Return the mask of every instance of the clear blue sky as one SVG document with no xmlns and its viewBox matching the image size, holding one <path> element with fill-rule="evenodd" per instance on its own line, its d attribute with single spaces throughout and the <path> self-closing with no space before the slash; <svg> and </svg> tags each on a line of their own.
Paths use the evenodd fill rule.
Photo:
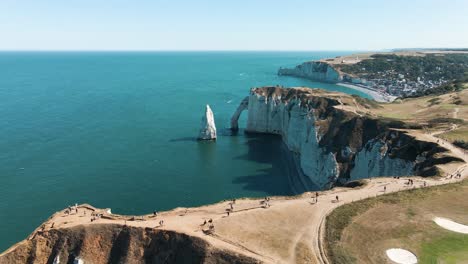
<svg viewBox="0 0 468 264">
<path fill-rule="evenodd" d="M 370 50 L 417 47 L 468 47 L 468 0 L 290 0 L 152 0 L 0 0 L 0 50 Z"/>
</svg>

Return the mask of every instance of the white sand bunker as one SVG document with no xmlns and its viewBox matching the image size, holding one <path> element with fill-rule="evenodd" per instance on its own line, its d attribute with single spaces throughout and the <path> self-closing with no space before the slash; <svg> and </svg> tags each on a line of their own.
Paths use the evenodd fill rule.
<svg viewBox="0 0 468 264">
<path fill-rule="evenodd" d="M 468 226 L 466 225 L 460 224 L 449 219 L 437 217 L 436 216 L 433 220 L 435 223 L 445 229 L 456 232 L 466 234 L 468 234 Z"/>
<path fill-rule="evenodd" d="M 403 249 L 397 248 L 387 249 L 386 253 L 390 260 L 391 260 L 396 263 L 401 264 L 416 264 L 417 262 L 417 258 L 414 254 L 409 251 Z"/>
</svg>

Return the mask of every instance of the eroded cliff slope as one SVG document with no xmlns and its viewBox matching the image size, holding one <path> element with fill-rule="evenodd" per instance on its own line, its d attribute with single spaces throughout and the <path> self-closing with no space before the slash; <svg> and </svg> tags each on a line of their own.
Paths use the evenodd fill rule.
<svg viewBox="0 0 468 264">
<path fill-rule="evenodd" d="M 456 160 L 457 159 L 443 154 L 447 150 L 431 142 L 420 141 L 405 133 L 403 129 L 407 129 L 413 126 L 400 121 L 378 118 L 372 115 L 372 107 L 379 107 L 367 100 L 340 93 L 332 93 L 317 89 L 299 88 L 262 87 L 252 89 L 248 101 L 248 118 L 246 132 L 280 134 L 284 142 L 295 157 L 298 173 L 323 188 L 329 187 L 352 180 L 380 176 L 401 176 L 410 175 L 433 176 L 439 173 L 435 165 Z"/>
<path fill-rule="evenodd" d="M 215 248 L 202 239 L 171 231 L 125 226 L 114 224 L 98 224 L 96 225 L 82 225 L 68 228 L 54 229 L 34 233 L 31 237 L 0 256 L 0 263 L 87 263 L 212 263 L 256 263 L 252 259 Z"/>
</svg>

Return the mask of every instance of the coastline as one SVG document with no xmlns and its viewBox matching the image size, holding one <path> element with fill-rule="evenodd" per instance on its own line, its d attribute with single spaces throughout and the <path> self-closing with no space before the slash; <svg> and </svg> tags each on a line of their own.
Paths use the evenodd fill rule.
<svg viewBox="0 0 468 264">
<path fill-rule="evenodd" d="M 383 94 L 374 90 L 369 89 L 364 87 L 348 83 L 339 82 L 335 84 L 341 86 L 360 91 L 361 92 L 365 93 L 370 96 L 376 101 L 379 102 L 385 102 L 389 103 L 394 101 L 397 97 L 389 95 Z"/>
<path fill-rule="evenodd" d="M 88 204 L 77 205 L 57 212 L 39 227 L 25 240 L 16 244 L 0 255 L 0 263 L 49 262 L 58 258 L 86 262 L 90 261 L 98 263 L 119 262 L 131 263 L 144 261 L 150 259 L 163 260 L 157 262 L 175 262 L 176 256 L 194 256 L 206 263 L 311 263 L 329 263 L 325 244 L 326 237 L 325 228 L 327 215 L 342 204 L 412 188 L 422 188 L 461 181 L 468 176 L 467 160 L 462 149 L 436 137 L 434 133 L 411 129 L 397 129 L 420 141 L 437 145 L 443 155 L 454 159 L 437 165 L 441 175 L 447 175 L 435 178 L 410 176 L 369 178 L 364 180 L 365 184 L 354 188 L 337 187 L 327 190 L 306 192 L 293 196 L 268 196 L 264 198 L 243 198 L 221 201 L 214 204 L 188 208 L 179 207 L 166 212 L 155 212 L 139 216 L 113 214 L 110 210 L 96 208 Z M 310 104 L 329 105 L 323 101 L 314 101 L 313 97 L 298 93 L 292 94 L 285 88 L 269 87 L 251 89 L 255 94 L 272 98 L 300 98 L 301 102 L 310 100 Z M 249 128 L 253 131 L 260 131 L 287 135 L 281 127 L 260 126 L 275 123 L 256 118 Z M 352 110 L 349 105 L 356 104 L 356 110 L 360 101 L 341 93 L 330 93 L 330 97 L 339 99 Z M 258 105 L 265 108 L 263 99 L 258 101 L 251 100 L 249 111 L 263 113 Z M 299 178 L 297 184 L 291 176 L 294 186 L 301 187 L 304 182 Z M 318 114 L 329 111 L 325 108 L 316 108 Z M 317 89 L 316 93 L 325 98 L 324 92 Z M 416 184 L 407 185 L 409 179 L 415 180 Z M 306 88 L 295 88 L 300 92 L 304 92 Z M 286 156 L 293 159 L 299 155 L 296 151 L 295 156 Z M 285 143 L 284 150 L 289 151 Z M 454 178 L 449 175 L 461 175 Z M 328 107 L 336 107 L 335 103 Z M 286 121 L 290 124 L 299 123 Z"/>
</svg>

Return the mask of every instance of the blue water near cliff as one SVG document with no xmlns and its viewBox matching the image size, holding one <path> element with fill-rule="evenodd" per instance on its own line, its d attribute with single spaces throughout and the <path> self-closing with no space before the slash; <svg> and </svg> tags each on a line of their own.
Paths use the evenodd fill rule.
<svg viewBox="0 0 468 264">
<path fill-rule="evenodd" d="M 0 252 L 25 237 L 54 212 L 74 203 L 87 203 L 104 208 L 110 207 L 117 214 L 140 214 L 182 206 L 195 206 L 235 197 L 291 194 L 279 138 L 270 136 L 247 136 L 242 133 L 231 135 L 225 130 L 229 125 L 230 116 L 252 87 L 266 85 L 303 86 L 315 87 L 363 95 L 358 92 L 343 87 L 276 75 L 278 67 L 293 66 L 304 61 L 346 54 L 351 52 L 233 52 L 97 53 L 38 53 L 27 52 L 23 53 L 0 53 Z M 192 139 L 197 135 L 204 108 L 207 103 L 213 108 L 219 135 L 218 142 L 198 142 Z M 245 125 L 245 115 L 240 121 L 240 126 Z"/>
</svg>

